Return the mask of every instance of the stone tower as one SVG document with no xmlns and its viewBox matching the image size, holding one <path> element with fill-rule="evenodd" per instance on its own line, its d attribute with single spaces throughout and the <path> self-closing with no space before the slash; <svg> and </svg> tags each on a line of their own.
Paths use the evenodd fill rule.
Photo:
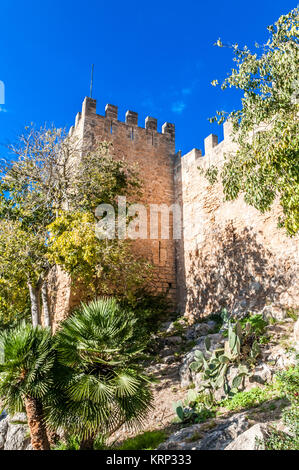
<svg viewBox="0 0 299 470">
<path fill-rule="evenodd" d="M 169 208 L 175 202 L 174 187 L 175 131 L 174 124 L 168 123 L 163 124 L 161 133 L 157 129 L 157 119 L 150 117 L 145 118 L 145 128 L 138 126 L 138 113 L 131 111 L 126 111 L 125 122 L 118 120 L 118 107 L 110 104 L 106 104 L 105 115 L 96 114 L 96 100 L 86 97 L 82 106 L 82 111 L 77 114 L 75 124 L 69 131 L 69 135 L 78 139 L 85 152 L 95 149 L 98 143 L 105 141 L 113 142 L 112 155 L 117 159 L 125 159 L 128 163 L 136 164 L 142 185 L 142 196 L 137 202 L 146 206 L 148 221 L 147 227 L 148 233 L 147 239 L 134 239 L 134 250 L 140 255 L 151 262 L 154 267 L 157 288 L 158 292 L 167 292 L 174 305 L 176 301 L 176 279 L 175 256 L 175 242 L 172 235 L 172 228 L 173 220 L 171 211 L 169 216 L 170 233 L 168 239 L 162 237 L 160 226 L 157 238 L 151 237 L 149 204 L 165 205 Z M 58 312 L 68 311 L 77 302 L 69 291 L 68 283 L 65 279 L 65 289 L 61 291 L 64 298 L 58 301 L 57 312 L 53 315 L 58 319 L 65 316 Z M 161 216 L 158 215 L 159 225 L 161 224 Z"/>
</svg>

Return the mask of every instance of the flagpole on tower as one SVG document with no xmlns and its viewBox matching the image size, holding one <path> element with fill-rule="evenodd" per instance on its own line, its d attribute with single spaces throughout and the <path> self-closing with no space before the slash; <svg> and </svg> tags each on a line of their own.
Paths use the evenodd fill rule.
<svg viewBox="0 0 299 470">
<path fill-rule="evenodd" d="M 91 75 L 90 91 L 90 98 L 92 98 L 93 84 L 93 80 L 94 68 L 94 64 L 92 64 Z"/>
</svg>

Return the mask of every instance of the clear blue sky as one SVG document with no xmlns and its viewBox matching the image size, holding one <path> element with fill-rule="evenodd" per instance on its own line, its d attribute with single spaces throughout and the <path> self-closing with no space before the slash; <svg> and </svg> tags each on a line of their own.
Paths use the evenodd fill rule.
<svg viewBox="0 0 299 470">
<path fill-rule="evenodd" d="M 177 150 L 189 151 L 193 147 L 202 148 L 204 138 L 213 131 L 222 138 L 220 126 L 210 124 L 207 120 L 218 109 L 230 110 L 238 105 L 240 97 L 234 92 L 221 92 L 210 85 L 211 80 L 224 78 L 232 66 L 231 49 L 220 49 L 212 45 L 220 37 L 224 42 L 254 45 L 254 41 L 263 42 L 268 38 L 266 27 L 271 24 L 281 15 L 296 7 L 296 1 L 282 0 L 253 0 L 247 3 L 236 0 L 193 1 L 187 0 L 104 1 L 100 0 L 2 0 L 0 7 L 0 45 L 1 51 L 0 78 L 6 85 L 6 101 L 0 112 L 0 143 L 11 142 L 27 123 L 54 123 L 58 128 L 71 126 L 85 96 L 89 94 L 91 64 L 95 63 L 94 96 L 98 102 L 97 112 L 103 115 L 106 102 L 119 105 L 119 119 L 124 120 L 125 110 L 130 109 L 139 113 L 139 125 L 143 126 L 145 117 L 149 115 L 158 118 L 158 128 L 166 121 L 176 123 Z"/>
</svg>

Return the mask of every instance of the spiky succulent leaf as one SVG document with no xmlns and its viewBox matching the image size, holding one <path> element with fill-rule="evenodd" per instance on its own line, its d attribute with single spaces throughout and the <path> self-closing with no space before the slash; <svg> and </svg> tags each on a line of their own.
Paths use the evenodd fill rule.
<svg viewBox="0 0 299 470">
<path fill-rule="evenodd" d="M 241 386 L 242 382 L 244 376 L 240 374 L 239 374 L 235 376 L 232 382 L 232 388 L 236 388 L 237 389 Z"/>
<path fill-rule="evenodd" d="M 210 349 L 211 344 L 211 340 L 209 336 L 206 336 L 205 341 L 205 347 L 208 352 Z"/>
</svg>

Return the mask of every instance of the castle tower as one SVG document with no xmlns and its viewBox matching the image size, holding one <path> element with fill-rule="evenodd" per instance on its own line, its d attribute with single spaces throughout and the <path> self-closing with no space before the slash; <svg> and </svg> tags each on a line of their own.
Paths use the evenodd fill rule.
<svg viewBox="0 0 299 470">
<path fill-rule="evenodd" d="M 105 141 L 113 142 L 112 155 L 117 159 L 124 159 L 129 163 L 136 164 L 142 186 L 142 197 L 136 202 L 146 206 L 148 219 L 147 230 L 147 239 L 134 239 L 134 250 L 140 255 L 151 262 L 155 269 L 155 277 L 157 281 L 157 290 L 161 292 L 167 291 L 169 297 L 175 305 L 176 299 L 175 246 L 173 238 L 173 218 L 171 210 L 169 216 L 170 233 L 168 239 L 161 232 L 161 215 L 158 214 L 159 228 L 156 238 L 151 232 L 150 204 L 164 205 L 170 208 L 175 201 L 174 186 L 175 128 L 173 124 L 165 122 L 160 133 L 157 129 L 157 119 L 147 116 L 144 127 L 138 126 L 138 113 L 131 111 L 126 111 L 125 122 L 118 120 L 118 107 L 107 103 L 104 116 L 96 113 L 96 100 L 86 97 L 83 102 L 82 111 L 76 115 L 75 125 L 70 130 L 69 135 L 78 139 L 82 144 L 83 151 L 89 151 L 95 149 L 98 143 Z"/>
</svg>

